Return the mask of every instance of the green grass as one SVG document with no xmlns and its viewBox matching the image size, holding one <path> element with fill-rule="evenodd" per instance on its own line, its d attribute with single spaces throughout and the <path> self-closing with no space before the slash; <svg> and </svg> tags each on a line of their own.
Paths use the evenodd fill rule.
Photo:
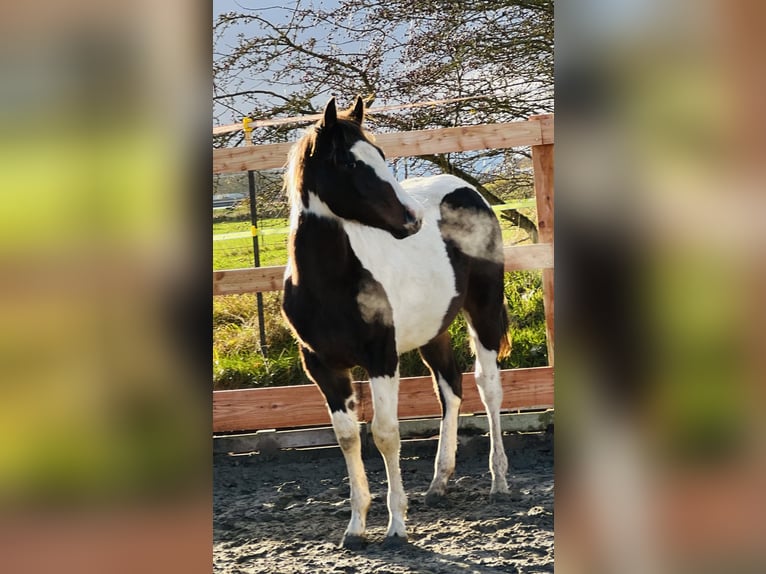
<svg viewBox="0 0 766 574">
<path fill-rule="evenodd" d="M 218 270 L 254 267 L 253 242 L 250 235 L 246 237 L 213 241 L 213 269 Z M 270 234 L 269 231 L 283 229 L 288 226 L 288 220 L 284 218 L 259 219 L 258 228 L 264 232 L 259 238 L 260 262 L 262 266 L 284 265 L 287 260 L 287 234 Z M 250 219 L 240 221 L 222 221 L 213 223 L 213 236 L 241 232 L 249 232 L 251 228 Z M 525 241 L 527 236 L 517 228 L 505 220 L 501 220 L 504 244 L 509 245 Z M 534 210 L 520 210 L 526 214 L 534 217 Z"/>
<path fill-rule="evenodd" d="M 309 382 L 302 370 L 295 341 L 279 313 L 281 293 L 263 293 L 266 349 L 260 347 L 255 293 L 214 297 L 213 306 L 214 354 L 213 385 L 214 390 L 304 384 Z M 540 271 L 520 271 L 505 274 L 505 292 L 511 316 L 512 354 L 500 364 L 503 369 L 548 365 Z M 253 267 L 252 237 L 214 241 L 214 270 Z M 261 266 L 285 265 L 287 256 L 287 235 L 260 235 Z M 474 360 L 469 347 L 467 330 L 463 319 L 460 315 L 450 327 L 457 363 L 464 372 L 472 370 Z M 421 361 L 416 350 L 401 356 L 400 373 L 402 377 L 427 375 L 428 371 Z M 213 224 L 214 235 L 250 231 L 250 219 L 243 221 L 221 221 Z M 503 221 L 503 236 L 505 245 L 521 242 L 526 235 Z M 287 220 L 282 218 L 260 220 L 259 229 L 273 229 L 287 226 Z M 353 375 L 358 380 L 367 378 L 363 370 L 355 368 Z"/>
<path fill-rule="evenodd" d="M 213 242 L 213 269 L 217 270 L 250 267 L 254 267 L 253 243 L 251 235 L 243 238 L 226 239 Z M 260 262 L 262 266 L 282 265 L 286 263 L 287 257 L 287 234 L 262 234 L 259 239 Z M 249 232 L 252 224 L 248 221 L 230 221 L 213 224 L 213 235 L 219 235 L 238 232 Z M 287 219 L 281 218 L 259 220 L 259 229 L 266 232 L 287 227 Z"/>
<path fill-rule="evenodd" d="M 263 293 L 267 348 L 262 351 L 259 342 L 256 298 L 255 293 L 214 297 L 213 312 L 214 344 L 214 390 L 304 384 L 309 382 L 301 368 L 297 346 L 279 311 L 280 293 Z M 541 283 L 541 273 L 536 271 L 519 271 L 506 274 L 505 291 L 511 317 L 512 351 L 510 356 L 501 362 L 501 368 L 535 367 L 547 365 L 547 353 Z M 460 315 L 450 327 L 457 363 L 464 372 L 472 370 L 474 360 L 469 348 L 468 337 L 464 319 Z M 402 355 L 400 365 L 401 377 L 427 375 L 428 371 L 421 361 L 416 350 Z M 366 379 L 363 369 L 356 369 L 353 374 L 356 380 Z"/>
</svg>

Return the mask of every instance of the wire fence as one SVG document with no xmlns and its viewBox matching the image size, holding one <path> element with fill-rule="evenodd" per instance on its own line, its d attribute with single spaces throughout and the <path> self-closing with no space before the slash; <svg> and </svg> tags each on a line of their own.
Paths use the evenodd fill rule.
<svg viewBox="0 0 766 574">
<path fill-rule="evenodd" d="M 238 208 L 242 214 L 242 221 L 232 221 L 219 223 L 214 226 L 213 241 L 213 269 L 218 270 L 252 267 L 254 258 L 253 237 L 257 237 L 260 251 L 261 266 L 284 265 L 287 259 L 287 236 L 289 232 L 287 217 L 274 217 L 259 219 L 256 227 L 247 218 L 247 206 L 245 201 Z M 528 234 L 517 226 L 512 225 L 509 221 L 500 219 L 505 245 L 521 244 L 529 240 Z M 535 211 L 535 198 L 528 198 L 508 202 L 504 204 L 491 206 L 497 214 L 509 210 L 522 210 L 533 215 Z"/>
</svg>

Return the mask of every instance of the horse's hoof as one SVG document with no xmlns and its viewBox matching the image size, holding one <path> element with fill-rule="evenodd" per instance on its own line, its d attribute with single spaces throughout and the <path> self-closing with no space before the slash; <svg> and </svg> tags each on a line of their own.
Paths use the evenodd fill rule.
<svg viewBox="0 0 766 574">
<path fill-rule="evenodd" d="M 499 503 L 501 504 L 520 500 L 521 496 L 519 491 L 515 489 L 511 489 L 510 491 L 504 492 L 497 491 L 497 492 L 490 493 L 490 503 L 494 504 Z"/>
<path fill-rule="evenodd" d="M 351 535 L 345 534 L 341 542 L 340 547 L 350 550 L 354 551 L 361 550 L 365 548 L 367 544 L 367 540 L 365 536 L 357 535 Z"/>
<path fill-rule="evenodd" d="M 428 491 L 425 495 L 425 504 L 430 507 L 443 507 L 447 505 L 447 498 L 445 494 L 431 491 Z"/>
<path fill-rule="evenodd" d="M 400 548 L 404 546 L 409 542 L 406 536 L 400 536 L 395 534 L 390 536 L 386 536 L 381 546 L 386 549 L 393 549 Z"/>
</svg>

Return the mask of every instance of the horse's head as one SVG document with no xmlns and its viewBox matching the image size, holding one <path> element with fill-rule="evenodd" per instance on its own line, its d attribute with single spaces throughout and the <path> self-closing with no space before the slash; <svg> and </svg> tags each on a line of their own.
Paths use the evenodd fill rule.
<svg viewBox="0 0 766 574">
<path fill-rule="evenodd" d="M 294 192 L 298 192 L 306 210 L 321 215 L 337 217 L 384 230 L 400 240 L 417 232 L 421 225 L 421 207 L 405 193 L 386 164 L 383 152 L 369 138 L 362 128 L 364 117 L 364 101 L 358 96 L 355 105 L 345 112 L 337 113 L 334 97 L 327 103 L 322 117 L 308 133 L 291 161 L 302 162 L 299 179 L 293 182 Z"/>
</svg>

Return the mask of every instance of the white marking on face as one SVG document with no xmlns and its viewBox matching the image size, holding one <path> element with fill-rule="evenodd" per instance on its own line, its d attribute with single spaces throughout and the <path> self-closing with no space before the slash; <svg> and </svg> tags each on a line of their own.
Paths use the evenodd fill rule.
<svg viewBox="0 0 766 574">
<path fill-rule="evenodd" d="M 350 149 L 351 152 L 358 161 L 373 168 L 377 177 L 381 180 L 390 184 L 394 190 L 398 200 L 414 214 L 419 220 L 422 216 L 422 207 L 418 202 L 413 200 L 404 190 L 376 148 L 368 142 L 361 140 L 355 143 Z"/>
</svg>

